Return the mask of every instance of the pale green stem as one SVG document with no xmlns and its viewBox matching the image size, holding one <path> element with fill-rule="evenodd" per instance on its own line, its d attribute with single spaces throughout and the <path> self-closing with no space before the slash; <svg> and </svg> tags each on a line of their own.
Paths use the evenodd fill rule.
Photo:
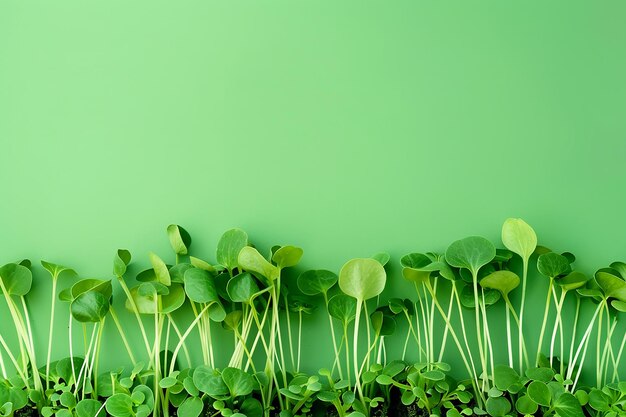
<svg viewBox="0 0 626 417">
<path fill-rule="evenodd" d="M 508 296 L 504 297 L 503 297 L 515 322 L 515 323 L 518 327 L 519 328 L 521 324 L 520 322 L 520 318 L 515 311 L 515 310 L 512 304 L 508 298 Z M 525 342 L 525 340 L 523 340 L 522 347 L 522 351 L 524 359 L 527 369 L 530 365 L 527 348 Z"/>
<path fill-rule="evenodd" d="M 560 372 L 562 375 L 563 371 L 562 369 L 564 360 L 562 352 L 563 352 L 563 336 L 561 316 L 562 316 L 562 308 L 567 291 L 563 290 L 559 299 L 555 301 L 556 314 L 555 321 L 552 334 L 550 346 L 550 366 L 552 367 L 553 363 L 554 353 L 554 348 L 556 337 L 557 332 L 560 327 L 561 333 L 560 331 L 561 336 L 560 343 L 561 343 Z"/>
<path fill-rule="evenodd" d="M 426 312 L 423 303 L 422 298 L 419 287 L 417 283 L 415 283 L 416 291 L 418 295 L 418 302 L 420 306 L 423 329 L 424 340 L 424 344 L 426 348 L 426 353 L 425 351 L 426 358 L 426 362 L 429 362 L 430 358 L 429 346 L 430 346 L 428 339 L 428 327 L 426 319 Z"/>
<path fill-rule="evenodd" d="M 327 314 L 329 321 L 332 339 L 333 347 L 335 355 L 335 360 L 338 366 L 337 367 L 340 379 L 344 379 L 343 378 L 342 368 L 338 359 L 339 355 L 339 350 L 337 346 L 336 337 L 332 316 L 329 314 Z M 324 301 L 326 306 L 326 310 L 328 313 L 328 306 L 329 302 L 327 293 L 323 291 Z"/>
<path fill-rule="evenodd" d="M 136 365 L 136 361 L 129 344 L 124 331 L 119 320 L 117 315 L 113 307 L 114 306 L 110 306 L 110 310 L 111 316 L 118 331 L 131 361 L 134 367 Z"/>
<path fill-rule="evenodd" d="M 16 359 L 9 349 L 8 345 L 7 344 L 2 336 L 1 332 L 0 334 L 0 344 L 2 345 L 14 367 L 15 367 L 17 372 L 27 388 L 30 389 L 30 385 L 29 384 L 27 375 L 22 371 Z"/>
<path fill-rule="evenodd" d="M 521 304 L 519 317 L 518 336 L 518 340 L 520 375 L 523 371 L 523 363 L 522 361 L 525 342 L 524 341 L 523 324 L 526 293 L 527 276 L 529 257 L 523 257 L 522 290 Z M 538 354 L 537 359 L 539 356 L 539 352 Z M 537 351 L 540 352 L 540 349 Z"/>
<path fill-rule="evenodd" d="M 488 386 L 487 377 L 488 379 L 488 372 L 486 360 L 486 354 L 485 349 L 483 346 L 482 333 L 482 329 L 480 317 L 480 307 L 478 295 L 478 284 L 477 271 L 471 271 L 472 273 L 473 288 L 474 292 L 475 309 L 475 321 L 477 338 L 482 371 L 483 373 L 483 386 Z"/>
<path fill-rule="evenodd" d="M 571 379 L 575 366 L 578 360 L 578 358 L 585 343 L 589 338 L 597 317 L 602 307 L 601 302 L 596 309 L 594 314 L 586 330 L 583 335 L 583 337 L 577 349 L 573 359 L 570 363 L 570 365 L 568 368 L 566 379 Z M 580 369 L 582 369 L 582 365 L 584 362 L 584 357 L 581 361 Z"/>
<path fill-rule="evenodd" d="M 449 331 L 448 326 L 444 326 L 444 332 L 442 340 L 440 353 L 439 355 L 438 362 L 442 362 L 444 353 L 446 347 L 447 337 Z M 454 300 L 454 294 L 451 290 L 447 314 L 448 321 L 450 321 L 451 317 L 453 304 Z M 433 306 L 434 308 L 434 304 L 433 302 Z"/>
<path fill-rule="evenodd" d="M 481 307 L 483 319 L 483 326 L 489 358 L 490 363 L 491 367 L 491 377 L 494 378 L 495 369 L 494 362 L 493 349 L 488 323 L 486 311 L 486 306 L 484 294 L 484 290 L 482 287 L 481 290 L 482 303 Z M 489 374 L 487 377 L 487 382 L 489 379 Z"/>
<path fill-rule="evenodd" d="M 553 278 L 549 277 L 549 285 L 544 313 L 540 334 L 537 350 L 535 366 L 539 366 L 539 361 L 541 353 L 543 343 L 543 339 L 546 327 L 550 306 L 551 295 L 553 284 Z M 520 329 L 521 327 L 523 318 L 523 314 L 520 310 Z"/>
<path fill-rule="evenodd" d="M 360 382 L 359 368 L 358 363 L 358 341 L 359 325 L 362 306 L 362 300 L 357 299 L 355 320 L 353 336 L 353 362 L 355 377 L 355 390 L 358 392 L 360 400 L 363 402 L 363 394 Z"/>
<path fill-rule="evenodd" d="M 289 344 L 289 348 L 291 360 L 292 369 L 296 370 L 295 357 L 293 346 L 292 331 L 291 327 L 290 314 L 287 296 L 284 296 L 285 304 L 286 308 L 285 315 L 286 313 L 287 327 Z"/>
<path fill-rule="evenodd" d="M 302 313 L 303 312 L 299 311 L 299 317 L 298 338 L 298 347 L 297 351 L 298 351 L 297 365 L 296 372 L 300 372 L 301 351 L 302 331 Z"/>
<path fill-rule="evenodd" d="M 50 317 L 49 331 L 48 346 L 46 364 L 46 368 L 45 384 L 46 391 L 49 387 L 49 383 L 50 365 L 52 345 L 53 332 L 54 324 L 55 306 L 56 296 L 57 276 L 56 275 L 52 277 L 52 291 Z"/>
<path fill-rule="evenodd" d="M 367 305 L 367 300 L 364 300 L 363 303 L 365 315 L 366 318 L 365 321 L 367 333 L 368 346 L 370 345 L 371 341 L 371 332 L 370 328 L 371 326 L 370 321 L 370 317 Z M 369 370 L 370 362 L 369 355 L 366 355 L 367 365 Z"/>
<path fill-rule="evenodd" d="M 577 327 L 579 316 L 580 310 L 581 300 L 579 296 L 577 296 L 576 299 L 577 300 L 575 313 L 574 318 L 573 328 L 570 345 L 569 358 L 569 362 L 568 366 L 572 366 L 571 365 L 573 359 L 574 351 L 575 338 L 576 340 Z"/>
<path fill-rule="evenodd" d="M 431 359 L 430 357 L 431 367 L 434 360 L 434 307 L 435 309 L 434 303 L 434 299 L 437 295 L 438 281 L 438 277 L 435 277 L 433 281 L 434 281 L 433 288 L 434 292 L 431 301 L 431 307 L 429 313 L 429 333 L 430 345 Z M 440 352 L 444 349 L 440 348 Z"/>
<path fill-rule="evenodd" d="M 602 387 L 601 383 L 603 378 L 602 378 L 601 355 L 601 344 L 602 326 L 603 314 L 604 310 L 601 309 L 598 320 L 598 324 L 596 344 L 596 374 L 597 384 L 596 388 L 601 389 Z M 606 303 L 606 299 L 602 302 Z"/>
<path fill-rule="evenodd" d="M 343 326 L 343 331 L 344 335 L 343 337 L 345 341 L 346 364 L 348 383 L 349 386 L 351 386 L 351 375 L 349 363 L 350 363 L 349 345 L 348 332 L 348 325 L 347 321 L 344 321 Z"/>
<path fill-rule="evenodd" d="M 513 368 L 514 364 L 513 363 L 512 344 L 510 316 L 510 314 L 508 306 L 507 305 L 505 309 L 506 317 L 506 324 L 507 344 L 508 354 L 509 364 L 509 368 Z"/>
<path fill-rule="evenodd" d="M 200 342 L 201 346 L 201 350 L 203 359 L 203 363 L 205 364 L 209 363 L 208 347 L 206 344 L 206 340 L 204 336 L 203 326 L 201 321 L 197 328 Z M 191 308 L 193 313 L 195 317 L 198 317 L 199 315 L 196 305 L 193 301 L 190 301 Z"/>
<path fill-rule="evenodd" d="M 70 360 L 72 372 L 72 374 L 74 381 L 75 386 L 78 383 L 77 378 L 74 362 L 73 347 L 73 343 L 72 332 L 73 324 L 71 312 L 70 311 L 69 318 L 68 328 L 69 346 Z"/>
<path fill-rule="evenodd" d="M 479 384 L 478 378 L 479 379 L 473 359 L 472 351 L 470 349 L 465 326 L 464 317 L 461 305 L 460 298 L 456 286 L 456 282 L 453 282 L 452 292 L 454 292 L 462 331 L 465 347 L 467 349 L 467 353 L 471 365 L 470 376 L 472 376 L 474 381 L 475 387 L 476 389 Z M 457 344 L 457 348 L 462 352 L 464 351 Z M 449 319 L 446 323 L 450 323 Z"/>
<path fill-rule="evenodd" d="M 456 332 L 452 326 L 441 306 L 435 297 L 432 298 L 435 300 L 435 305 L 445 323 L 450 329 L 450 333 L 461 355 L 461 358 L 465 366 L 467 371 L 471 374 L 472 370 L 469 363 L 464 351 L 457 336 Z M 477 401 L 480 407 L 484 401 L 483 395 L 482 391 L 478 390 L 478 384 L 477 377 L 474 372 L 475 377 L 472 381 L 473 386 L 475 392 L 478 393 L 477 397 Z M 428 288 L 431 294 L 433 294 L 432 286 L 431 288 L 429 283 L 427 281 Z"/>
<path fill-rule="evenodd" d="M 179 328 L 171 315 L 172 314 L 167 314 L 167 316 L 172 325 L 173 328 L 179 339 L 179 342 L 182 338 L 182 335 Z M 191 360 L 188 349 L 186 344 L 187 343 L 183 341 L 183 343 L 182 348 L 185 355 L 185 358 L 189 367 L 191 368 L 192 367 Z"/>
<path fill-rule="evenodd" d="M 148 339 L 144 325 L 142 320 L 139 314 L 137 306 L 133 297 L 132 296 L 130 291 L 124 281 L 122 276 L 118 276 L 118 281 L 126 296 L 130 303 L 135 317 L 141 332 L 147 353 L 150 354 L 151 350 L 150 344 Z"/>
<path fill-rule="evenodd" d="M 177 357 L 181 348 L 185 345 L 185 341 L 204 313 L 209 308 L 211 304 L 209 302 L 203 309 L 195 318 L 183 334 L 179 337 L 179 341 L 176 346 L 173 352 L 171 360 L 169 374 L 173 373 Z"/>
</svg>

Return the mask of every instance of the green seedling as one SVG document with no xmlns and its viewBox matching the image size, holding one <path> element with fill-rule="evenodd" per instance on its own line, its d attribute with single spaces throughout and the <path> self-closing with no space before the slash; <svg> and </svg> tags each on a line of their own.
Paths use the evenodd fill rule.
<svg viewBox="0 0 626 417">
<path fill-rule="evenodd" d="M 506 248 L 520 256 L 522 260 L 523 268 L 521 280 L 522 284 L 522 291 L 520 311 L 519 315 L 520 321 L 518 336 L 519 364 L 520 373 L 523 368 L 523 354 L 525 341 L 524 340 L 523 325 L 525 305 L 529 259 L 534 252 L 537 246 L 537 237 L 535 231 L 524 220 L 517 218 L 510 218 L 504 221 L 502 228 L 502 241 Z M 527 360 L 526 366 L 529 365 Z"/>
<path fill-rule="evenodd" d="M 353 358 L 355 381 L 355 388 L 363 401 L 363 394 L 360 381 L 360 371 L 358 363 L 358 344 L 359 324 L 361 311 L 366 300 L 376 297 L 383 291 L 386 281 L 386 273 L 382 265 L 376 260 L 363 258 L 365 259 L 354 259 L 345 263 L 340 272 L 338 281 L 341 289 L 345 294 L 356 299 L 356 307 L 353 342 Z M 365 313 L 368 314 L 367 309 L 367 304 L 365 304 Z"/>
</svg>

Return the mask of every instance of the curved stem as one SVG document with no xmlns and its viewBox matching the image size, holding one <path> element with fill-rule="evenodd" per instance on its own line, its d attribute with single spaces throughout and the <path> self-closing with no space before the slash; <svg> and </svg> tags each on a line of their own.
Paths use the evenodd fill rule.
<svg viewBox="0 0 626 417">
<path fill-rule="evenodd" d="M 550 277 L 549 285 L 545 307 L 544 312 L 543 320 L 541 328 L 537 351 L 535 366 L 539 366 L 539 362 L 543 341 L 544 334 L 545 332 L 548 315 L 550 307 L 550 302 L 552 294 L 551 295 L 553 284 L 553 278 Z M 520 330 L 521 326 L 523 317 L 523 313 L 520 311 Z"/>
<path fill-rule="evenodd" d="M 57 277 L 53 275 L 52 280 L 52 289 L 50 317 L 49 330 L 48 346 L 47 353 L 46 366 L 45 385 L 46 391 L 49 387 L 50 361 L 51 358 L 52 342 L 54 323 L 55 306 L 56 296 Z"/>
</svg>

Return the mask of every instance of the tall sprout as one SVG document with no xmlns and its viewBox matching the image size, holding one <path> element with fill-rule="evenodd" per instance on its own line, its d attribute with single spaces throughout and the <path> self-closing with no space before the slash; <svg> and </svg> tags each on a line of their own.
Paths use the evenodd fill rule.
<svg viewBox="0 0 626 417">
<path fill-rule="evenodd" d="M 502 227 L 502 241 L 505 247 L 521 257 L 523 266 L 522 277 L 521 276 L 522 288 L 521 303 L 519 312 L 520 322 L 518 336 L 519 364 L 519 369 L 521 373 L 523 369 L 523 350 L 525 342 L 524 339 L 523 327 L 527 282 L 529 259 L 534 252 L 537 245 L 537 237 L 534 230 L 524 220 L 517 218 L 506 219 Z M 526 366 L 530 365 L 526 362 Z"/>
</svg>

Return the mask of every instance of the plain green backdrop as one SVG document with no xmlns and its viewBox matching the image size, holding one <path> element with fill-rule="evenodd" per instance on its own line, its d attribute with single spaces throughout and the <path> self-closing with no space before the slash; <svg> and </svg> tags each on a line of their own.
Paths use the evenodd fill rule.
<svg viewBox="0 0 626 417">
<path fill-rule="evenodd" d="M 578 255 L 577 267 L 589 274 L 615 260 L 626 260 L 626 4 L 622 1 L 162 1 L 158 0 L 46 1 L 3 0 L 0 5 L 0 264 L 30 257 L 35 263 L 35 282 L 30 299 L 41 359 L 45 355 L 50 283 L 38 262 L 42 259 L 72 266 L 84 277 L 111 278 L 111 261 L 116 248 L 128 248 L 136 259 L 134 272 L 146 267 L 149 250 L 172 260 L 164 228 L 171 223 L 182 224 L 194 237 L 193 254 L 212 261 L 218 237 L 229 227 L 243 227 L 258 246 L 266 251 L 272 244 L 295 244 L 306 250 L 302 263 L 294 273 L 311 268 L 339 269 L 346 260 L 387 250 L 392 256 L 389 295 L 405 294 L 412 288 L 402 281 L 397 265 L 401 255 L 414 251 L 443 251 L 453 240 L 478 233 L 500 245 L 500 226 L 507 217 L 522 217 L 536 229 L 541 244 Z M 56 355 L 66 354 L 66 311 L 58 309 Z M 325 360 L 324 349 L 312 344 L 304 347 L 310 370 Z M 12 333 L 2 304 L 0 330 Z M 124 355 L 109 355 L 108 364 L 126 364 Z M 107 347 L 120 348 L 112 327 Z"/>
</svg>

